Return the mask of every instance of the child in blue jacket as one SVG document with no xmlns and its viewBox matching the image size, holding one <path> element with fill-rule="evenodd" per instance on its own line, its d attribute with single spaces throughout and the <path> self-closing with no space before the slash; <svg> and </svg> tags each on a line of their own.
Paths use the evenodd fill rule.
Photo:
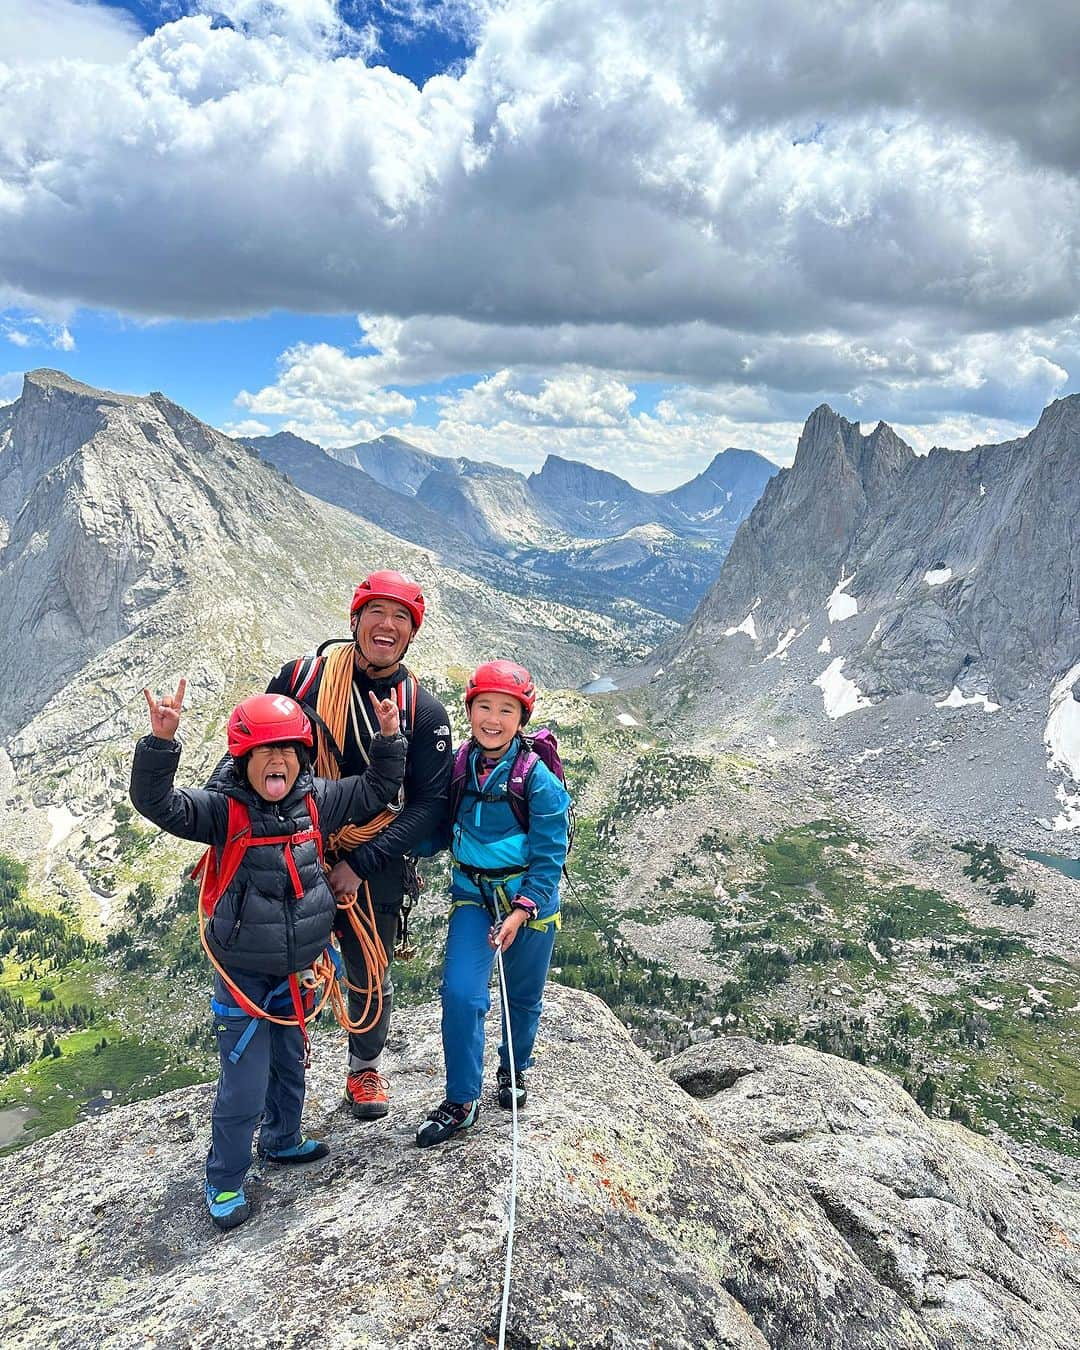
<svg viewBox="0 0 1080 1350">
<path fill-rule="evenodd" d="M 484 1044 L 484 1020 L 490 1006 L 489 981 L 497 949 L 503 953 L 518 1106 L 527 1100 L 523 1073 L 531 1064 L 547 972 L 559 922 L 559 881 L 567 850 L 570 798 L 564 786 L 542 761 L 534 761 L 525 781 L 528 829 L 520 824 L 508 797 L 509 777 L 521 746 L 521 731 L 535 707 L 535 688 L 527 669 L 502 659 L 481 665 L 467 683 L 465 701 L 471 729 L 464 790 L 451 822 L 452 879 L 450 915 L 442 987 L 442 1034 L 446 1071 L 446 1098 L 417 1130 L 416 1141 L 421 1148 L 439 1144 L 478 1120 Z M 499 1105 L 507 1110 L 514 1105 L 505 1027 L 497 1074 Z"/>
</svg>

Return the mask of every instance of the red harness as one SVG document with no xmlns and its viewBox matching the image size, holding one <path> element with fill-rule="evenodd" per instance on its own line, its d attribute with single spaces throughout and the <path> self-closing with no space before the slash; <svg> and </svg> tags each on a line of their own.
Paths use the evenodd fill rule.
<svg viewBox="0 0 1080 1350">
<path fill-rule="evenodd" d="M 314 795 L 308 794 L 305 799 L 311 822 L 310 826 L 287 835 L 257 836 L 252 835 L 250 811 L 246 805 L 232 797 L 228 798 L 228 820 L 224 846 L 208 848 L 191 872 L 192 879 L 201 877 L 199 901 L 201 940 L 210 960 L 236 1002 L 250 1016 L 280 1022 L 250 1000 L 233 982 L 209 949 L 205 933 L 205 923 L 213 916 L 217 903 L 233 879 L 250 847 L 281 845 L 296 900 L 302 898 L 304 891 L 292 852 L 294 846 L 313 839 L 316 844 L 320 866 L 324 868 L 323 845 Z M 296 1021 L 304 1038 L 306 1063 L 310 1052 L 305 1023 L 313 1011 L 305 1012 L 304 999 L 296 973 L 289 973 L 288 982 Z"/>
</svg>

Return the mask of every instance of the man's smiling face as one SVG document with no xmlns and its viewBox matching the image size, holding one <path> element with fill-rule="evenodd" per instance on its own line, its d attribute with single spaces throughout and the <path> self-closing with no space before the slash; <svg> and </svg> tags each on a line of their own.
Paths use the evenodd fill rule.
<svg viewBox="0 0 1080 1350">
<path fill-rule="evenodd" d="M 295 744 L 259 745 L 250 751 L 247 768 L 248 783 L 263 800 L 274 802 L 283 800 L 293 788 L 299 775 L 300 765 Z"/>
<path fill-rule="evenodd" d="M 356 617 L 354 631 L 360 654 L 367 666 L 387 675 L 395 671 L 413 635 L 414 626 L 411 614 L 405 606 L 389 599 L 375 598 L 363 605 Z"/>
</svg>

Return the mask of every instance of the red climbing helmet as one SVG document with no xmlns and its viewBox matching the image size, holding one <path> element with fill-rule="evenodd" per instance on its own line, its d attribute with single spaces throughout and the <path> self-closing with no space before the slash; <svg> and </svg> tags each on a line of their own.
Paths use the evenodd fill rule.
<svg viewBox="0 0 1080 1350">
<path fill-rule="evenodd" d="M 478 694 L 487 692 L 507 694 L 521 702 L 524 710 L 523 721 L 527 721 L 535 707 L 536 691 L 529 671 L 522 666 L 507 660 L 498 660 L 485 663 L 478 667 L 466 684 L 465 703 L 467 709 Z"/>
<path fill-rule="evenodd" d="M 227 731 L 228 750 L 235 759 L 261 745 L 295 742 L 311 747 L 313 743 L 311 723 L 299 704 L 285 695 L 261 694 L 246 699 L 236 706 L 230 716 Z"/>
<path fill-rule="evenodd" d="M 356 587 L 350 608 L 350 618 L 354 617 L 365 604 L 376 598 L 392 600 L 404 606 L 412 617 L 415 629 L 419 629 L 423 621 L 425 606 L 424 595 L 416 583 L 395 570 L 374 571 Z"/>
</svg>

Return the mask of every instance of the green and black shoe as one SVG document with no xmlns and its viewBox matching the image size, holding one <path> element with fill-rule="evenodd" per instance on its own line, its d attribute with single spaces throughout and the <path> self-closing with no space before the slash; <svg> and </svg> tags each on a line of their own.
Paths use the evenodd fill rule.
<svg viewBox="0 0 1080 1350">
<path fill-rule="evenodd" d="M 431 1112 L 416 1134 L 416 1142 L 419 1147 L 430 1147 L 444 1142 L 454 1134 L 472 1127 L 477 1121 L 479 1114 L 479 1102 L 459 1103 L 445 1100 L 440 1106 Z"/>
<path fill-rule="evenodd" d="M 515 1085 L 516 1089 L 517 1106 L 519 1110 L 525 1105 L 528 1095 L 524 1074 L 521 1070 L 516 1070 L 514 1076 L 515 1081 L 512 1086 L 509 1066 L 500 1064 L 497 1070 L 497 1085 L 498 1105 L 505 1110 L 512 1110 L 514 1105 Z"/>
</svg>

